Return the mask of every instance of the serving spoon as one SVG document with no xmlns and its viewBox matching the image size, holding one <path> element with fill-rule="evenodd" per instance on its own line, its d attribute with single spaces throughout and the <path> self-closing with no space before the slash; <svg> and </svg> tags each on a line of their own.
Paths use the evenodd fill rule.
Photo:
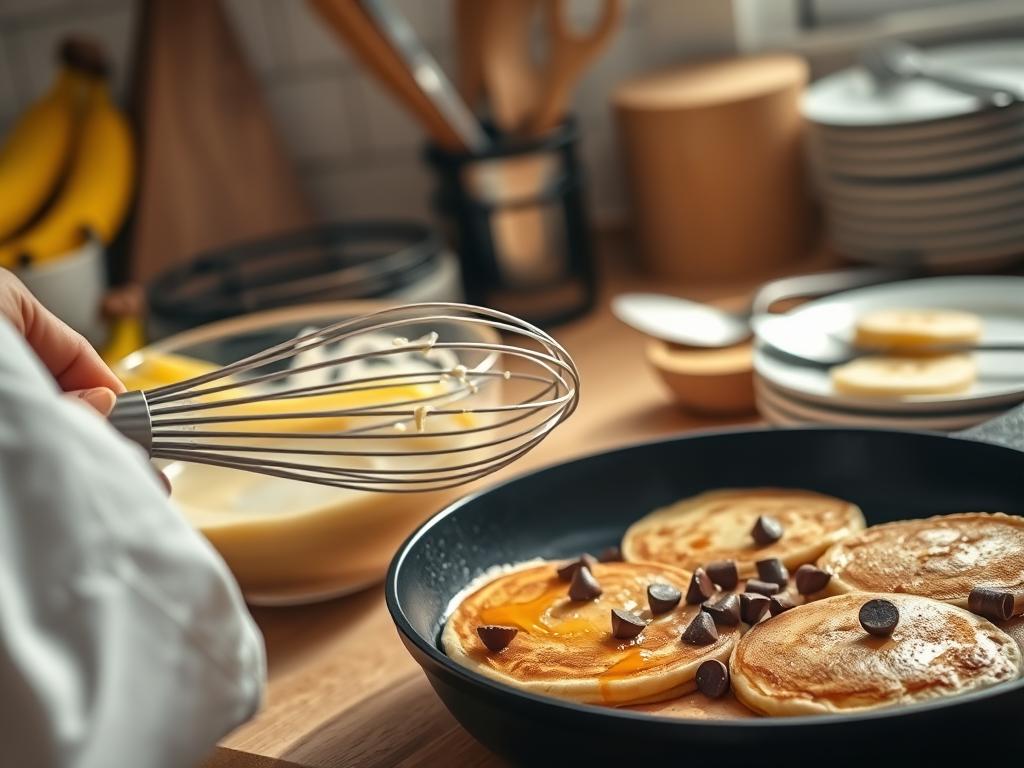
<svg viewBox="0 0 1024 768">
<path fill-rule="evenodd" d="M 663 294 L 649 293 L 627 293 L 616 296 L 611 303 L 612 312 L 620 321 L 647 335 L 670 343 L 703 348 L 720 348 L 740 343 L 753 335 L 752 318 L 767 314 L 772 305 L 785 299 L 819 296 L 859 287 L 905 279 L 916 274 L 913 270 L 902 268 L 860 268 L 783 278 L 766 283 L 755 294 L 748 307 L 741 312 L 730 312 L 714 306 Z"/>
</svg>

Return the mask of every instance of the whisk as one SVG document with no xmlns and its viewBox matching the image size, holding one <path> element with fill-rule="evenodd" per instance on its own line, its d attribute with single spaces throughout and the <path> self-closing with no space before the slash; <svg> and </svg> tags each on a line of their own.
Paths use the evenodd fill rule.
<svg viewBox="0 0 1024 768">
<path fill-rule="evenodd" d="M 214 371 L 181 382 L 120 395 L 110 418 L 112 425 L 156 459 L 191 462 L 361 491 L 414 492 L 444 489 L 471 482 L 512 463 L 536 446 L 577 408 L 580 375 L 567 351 L 547 333 L 513 316 L 490 309 L 455 303 L 424 303 L 387 309 L 314 330 Z M 482 326 L 501 332 L 508 343 L 447 338 L 431 328 L 462 336 Z M 488 403 L 486 395 L 496 384 L 504 394 L 503 402 Z M 410 329 L 427 331 L 411 341 L 402 334 Z"/>
</svg>

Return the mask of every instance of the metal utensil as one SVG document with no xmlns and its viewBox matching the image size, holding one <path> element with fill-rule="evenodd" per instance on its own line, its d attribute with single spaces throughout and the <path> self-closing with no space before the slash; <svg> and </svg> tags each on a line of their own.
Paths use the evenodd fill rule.
<svg viewBox="0 0 1024 768">
<path fill-rule="evenodd" d="M 415 77 L 409 66 L 361 4 L 352 0 L 307 0 L 310 4 L 345 43 L 362 64 L 420 123 L 437 144 L 451 151 L 467 150 L 476 139 L 472 127 L 467 134 L 465 124 L 452 121 L 452 116 L 441 109 L 432 96 Z M 424 74 L 424 80 L 430 81 L 431 74 Z"/>
<path fill-rule="evenodd" d="M 978 98 L 988 106 L 1003 107 L 1024 100 L 1024 92 L 1012 87 L 984 81 L 936 63 L 921 50 L 900 40 L 888 40 L 869 46 L 862 50 L 860 58 L 862 64 L 881 87 L 887 87 L 898 82 L 915 79 L 926 79 L 948 88 Z"/>
<path fill-rule="evenodd" d="M 645 334 L 668 342 L 690 346 L 715 348 L 729 346 L 745 340 L 751 335 L 750 318 L 746 312 L 734 313 L 709 305 L 663 294 L 641 293 L 630 293 L 616 296 L 611 303 L 612 313 L 622 322 Z"/>
<path fill-rule="evenodd" d="M 323 327 L 214 371 L 176 384 L 120 395 L 110 418 L 111 424 L 155 458 L 206 464 L 348 489 L 383 492 L 415 492 L 449 488 L 476 480 L 509 464 L 533 448 L 574 411 L 578 400 L 579 374 L 569 354 L 547 333 L 510 315 L 493 310 L 461 304 L 429 303 L 389 309 Z M 431 333 L 411 341 L 400 336 L 411 328 L 430 328 L 432 323 L 450 328 L 465 324 L 494 328 L 512 340 L 504 344 L 450 340 Z M 502 389 L 508 402 L 481 405 L 476 395 L 496 379 L 516 382 Z M 468 369 L 456 352 L 484 359 Z M 398 356 L 415 359 L 417 366 L 388 364 Z M 510 371 L 494 364 L 509 361 Z"/>
<path fill-rule="evenodd" d="M 774 303 L 787 299 L 817 296 L 870 285 L 905 279 L 915 274 L 913 270 L 894 268 L 862 268 L 783 278 L 766 283 L 756 293 L 746 311 L 731 312 L 709 305 L 661 294 L 622 294 L 612 300 L 612 311 L 619 320 L 647 335 L 669 342 L 689 346 L 715 348 L 733 345 L 749 338 L 752 333 L 751 320 L 753 316 L 766 314 Z"/>
<path fill-rule="evenodd" d="M 751 323 L 758 340 L 777 352 L 801 364 L 828 367 L 845 363 L 858 358 L 882 354 L 879 350 L 871 350 L 860 348 L 845 340 L 821 331 L 796 318 L 781 314 L 753 316 Z M 981 342 L 970 344 L 937 345 L 927 348 L 934 354 L 980 351 L 1024 351 L 1024 342 Z"/>
<path fill-rule="evenodd" d="M 415 81 L 460 138 L 467 149 L 478 152 L 487 150 L 490 140 L 473 113 L 466 104 L 439 64 L 423 45 L 415 31 L 402 14 L 393 7 L 389 0 L 361 0 L 362 6 L 379 27 L 380 31 L 404 60 Z"/>
</svg>

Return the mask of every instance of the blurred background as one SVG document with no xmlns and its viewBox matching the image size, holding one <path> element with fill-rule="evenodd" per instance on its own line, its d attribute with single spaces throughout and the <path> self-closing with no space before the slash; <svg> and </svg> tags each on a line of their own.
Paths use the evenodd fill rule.
<svg viewBox="0 0 1024 768">
<path fill-rule="evenodd" d="M 132 388 L 150 388 L 189 378 L 320 325 L 396 302 L 465 301 L 509 312 L 553 331 L 578 361 L 588 394 L 572 426 L 552 440 L 548 460 L 588 447 L 759 416 L 778 424 L 821 422 L 947 429 L 976 423 L 1024 398 L 1018 366 L 995 366 L 998 385 L 927 405 L 842 399 L 826 373 L 775 355 L 786 346 L 752 328 L 751 317 L 779 303 L 909 276 L 1019 273 L 1024 239 L 1024 2 L 1013 0 L 0 0 L 0 266 L 14 270 L 43 303 L 88 337 Z M 350 591 L 379 577 L 394 546 L 437 500 L 411 509 L 389 498 L 395 525 L 355 526 L 376 538 L 365 563 L 341 573 L 338 549 L 359 542 L 348 529 L 326 538 L 297 528 L 294 564 L 320 563 L 322 570 L 268 571 L 267 558 L 233 550 L 224 525 L 206 526 L 208 508 L 242 510 L 256 497 L 285 512 L 293 490 L 238 492 L 222 503 L 210 500 L 214 485 L 228 495 L 232 482 L 175 477 L 178 500 L 225 554 L 250 596 L 283 588 L 297 601 Z M 987 285 L 964 309 L 978 313 L 993 302 Z M 959 283 L 940 297 L 943 306 L 967 294 Z M 267 551 L 280 551 L 281 533 L 270 531 Z"/>
<path fill-rule="evenodd" d="M 149 391 L 171 451 L 158 455 L 177 507 L 225 558 L 265 634 L 271 687 L 263 713 L 229 739 L 217 765 L 406 764 L 467 764 L 476 746 L 437 705 L 390 627 L 378 585 L 396 549 L 419 523 L 467 490 L 445 482 L 424 495 L 394 491 L 411 476 L 483 466 L 466 461 L 505 443 L 479 434 L 511 423 L 536 451 L 499 454 L 496 475 L 459 474 L 476 485 L 621 444 L 752 422 L 944 431 L 967 429 L 1024 402 L 1024 0 L 0 0 L 0 260 L 50 309 L 90 339 L 130 390 Z M 509 325 L 412 321 L 268 360 L 268 378 L 231 367 L 224 386 L 245 396 L 218 405 L 223 389 L 152 391 L 206 375 L 272 346 L 333 337 L 316 330 L 403 303 L 462 301 L 509 313 L 551 332 L 575 362 L 571 393 L 559 399 L 535 388 L 551 367 L 532 373 Z M 837 386 L 833 372 L 859 361 L 856 324 L 879 309 L 928 324 L 947 310 L 968 321 L 952 377 L 901 357 L 875 359 L 859 390 Z M 233 469 L 223 458 L 235 449 L 292 460 L 304 474 L 343 478 L 340 487 Z M 565 424 L 547 414 L 537 434 L 494 414 L 576 402 Z M 432 414 L 420 404 L 458 395 L 460 407 Z M 270 431 L 220 431 L 239 416 Z M 191 423 L 180 395 L 206 414 Z M 398 392 L 388 375 L 414 382 Z M 370 494 L 364 480 L 390 483 Z"/>
<path fill-rule="evenodd" d="M 108 214 L 108 282 L 141 285 L 208 252 L 307 228 L 318 222 L 401 221 L 436 227 L 458 251 L 460 223 L 463 269 L 470 299 L 499 304 L 499 289 L 528 296 L 503 303 L 544 322 L 570 316 L 588 304 L 577 288 L 531 303 L 542 280 L 487 270 L 494 245 L 468 233 L 470 215 L 437 198 L 448 166 L 423 159 L 429 128 L 409 109 L 408 98 L 396 92 L 315 5 L 298 0 L 227 0 L 223 2 L 116 0 L 0 0 L 0 127 L 9 137 L 22 117 L 55 83 L 60 43 L 70 37 L 84 39 L 104 58 L 114 102 L 129 118 L 136 160 L 130 172 L 131 195 L 122 215 Z M 558 235 L 538 216 L 492 222 L 497 250 L 528 251 L 541 239 L 570 254 L 568 269 L 589 282 L 586 264 L 595 248 L 588 232 L 630 232 L 643 248 L 638 262 L 658 266 L 665 258 L 663 222 L 644 214 L 655 204 L 666 209 L 683 204 L 672 195 L 701 196 L 700 183 L 664 189 L 647 167 L 673 155 L 648 145 L 669 140 L 691 147 L 703 142 L 700 125 L 689 136 L 682 101 L 673 140 L 642 124 L 643 94 L 616 124 L 614 104 L 617 90 L 648 73 L 711 57 L 738 57 L 785 50 L 806 64 L 811 80 L 846 67 L 873 41 L 898 37 L 924 45 L 1010 36 L 1024 28 L 1024 7 L 1009 0 L 746 0 L 708 3 L 697 0 L 624 0 L 608 37 L 570 80 L 564 106 L 576 120 L 570 155 L 578 164 L 583 216 Z M 454 1 L 392 0 L 387 9 L 401 16 L 429 56 L 464 94 L 472 38 L 459 20 L 472 4 Z M 68 290 L 48 284 L 37 287 L 57 306 L 100 345 L 110 339 L 90 310 L 65 296 Z M 562 8 L 569 27 L 585 34 L 605 8 L 599 0 L 569 0 Z M 313 233 L 378 255 L 392 232 Z M 345 290 L 351 295 L 390 295 L 423 278 L 397 279 L 391 274 L 382 284 L 355 277 Z M 675 280 L 719 278 L 758 267 L 754 256 L 728 269 L 661 269 Z M 512 47 L 544 49 L 543 21 L 535 17 L 525 34 L 504 23 Z M 716 84 L 723 102 L 744 100 L 736 89 L 756 75 L 735 70 Z M 449 297 L 458 277 L 439 267 L 421 295 Z M 808 76 L 775 68 L 756 89 L 781 91 Z M 507 200 L 518 184 L 535 185 L 543 167 L 507 174 L 498 185 Z M 811 218 L 793 223 L 807 238 L 785 231 L 786 249 L 816 247 Z M 732 174 L 728 147 L 710 149 L 705 165 Z M 107 311 L 139 311 L 139 292 L 117 295 Z M 188 312 L 177 292 L 160 310 Z M 471 107 L 483 115 L 496 111 L 479 93 Z M 399 232 L 393 243 L 418 243 L 419 231 Z M 182 320 L 152 327 L 151 336 L 191 323 Z M 745 127 L 757 142 L 757 120 L 778 118 L 756 115 Z M 668 83 L 677 100 L 694 85 Z M 777 152 L 781 135 L 767 139 L 763 152 Z M 226 288 L 201 294 L 230 303 Z M 18 221 L 1 233 L 7 241 L 25 223 Z M 196 313 L 196 322 L 234 311 Z M 534 3 L 521 3 L 527 14 L 542 15 Z M 173 285 L 194 288 L 191 273 Z M 798 111 L 795 98 L 782 98 L 789 110 Z M 768 254 L 766 263 L 786 261 L 781 254 Z M 276 302 L 251 299 L 249 309 Z M 619 257 L 636 257 L 628 248 Z"/>
</svg>

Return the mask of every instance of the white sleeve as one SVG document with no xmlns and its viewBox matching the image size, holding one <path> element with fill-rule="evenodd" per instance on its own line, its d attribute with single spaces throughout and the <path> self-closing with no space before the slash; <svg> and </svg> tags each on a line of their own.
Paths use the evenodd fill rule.
<svg viewBox="0 0 1024 768">
<path fill-rule="evenodd" d="M 265 673 L 263 643 L 233 580 L 219 556 L 169 503 L 142 451 L 115 433 L 99 415 L 58 395 L 55 384 L 11 326 L 0 319 L 0 743 L 5 763 L 14 766 L 176 768 L 197 764 L 228 731 L 250 717 L 259 705 Z"/>
</svg>

